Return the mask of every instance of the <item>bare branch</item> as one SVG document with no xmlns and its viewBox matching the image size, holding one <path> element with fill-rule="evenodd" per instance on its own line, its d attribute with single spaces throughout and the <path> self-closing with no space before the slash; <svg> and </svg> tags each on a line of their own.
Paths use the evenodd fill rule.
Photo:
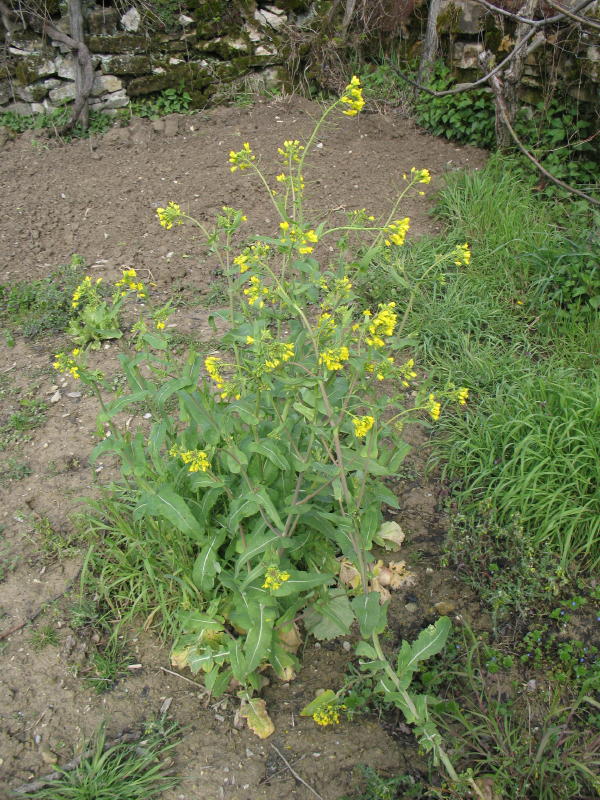
<svg viewBox="0 0 600 800">
<path fill-rule="evenodd" d="M 570 16 L 577 13 L 593 3 L 596 0 L 583 0 L 568 13 L 564 8 L 553 3 L 549 2 L 553 7 L 562 9 L 560 14 L 538 20 L 527 18 L 509 11 L 491 3 L 486 0 L 475 0 L 473 1 L 486 8 L 493 13 L 497 13 L 508 17 L 518 22 L 524 23 L 536 27 L 541 27 L 561 21 L 566 16 Z"/>
<path fill-rule="evenodd" d="M 493 78 L 491 83 L 503 121 L 510 135 L 518 148 L 536 167 L 540 173 L 553 183 L 568 192 L 582 198 L 592 204 L 600 207 L 600 201 L 588 194 L 570 185 L 559 179 L 547 170 L 531 153 L 523 144 L 511 124 L 503 95 L 503 88 L 500 80 Z"/>
<path fill-rule="evenodd" d="M 449 96 L 471 90 L 480 86 L 487 82 L 494 76 L 503 69 L 538 32 L 535 28 L 532 28 L 514 48 L 508 56 L 489 72 L 481 78 L 471 83 L 463 84 L 459 84 L 451 89 L 438 92 L 430 89 L 420 84 L 401 71 L 392 63 L 388 61 L 388 65 L 405 81 L 416 88 L 432 96 L 439 97 Z"/>
<path fill-rule="evenodd" d="M 549 5 L 554 8 L 561 11 L 565 16 L 575 21 L 582 26 L 589 27 L 600 30 L 600 23 L 597 22 L 588 17 L 581 16 L 573 11 L 566 9 L 558 3 L 553 0 L 543 0 Z"/>
</svg>

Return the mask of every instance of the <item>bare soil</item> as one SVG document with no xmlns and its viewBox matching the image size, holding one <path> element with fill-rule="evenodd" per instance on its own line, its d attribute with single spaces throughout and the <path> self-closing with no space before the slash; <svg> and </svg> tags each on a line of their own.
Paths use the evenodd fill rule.
<svg viewBox="0 0 600 800">
<path fill-rule="evenodd" d="M 170 669 L 168 648 L 150 633 L 131 633 L 131 673 L 105 694 L 95 694 L 83 680 L 95 642 L 70 626 L 70 614 L 85 549 L 71 542 L 79 498 L 93 496 L 99 484 L 118 476 L 110 458 L 92 468 L 87 459 L 96 441 L 96 401 L 74 381 L 60 378 L 51 367 L 53 353 L 66 346 L 64 337 L 41 336 L 33 340 L 17 337 L 15 345 L 0 341 L 0 425 L 6 423 L 26 393 L 49 404 L 42 425 L 19 436 L 0 456 L 0 597 L 0 786 L 6 791 L 48 771 L 48 748 L 64 763 L 79 744 L 105 720 L 109 738 L 156 715 L 167 697 L 172 699 L 168 713 L 187 728 L 174 756 L 181 784 L 166 800 L 273 800 L 282 796 L 309 798 L 312 794 L 288 772 L 272 744 L 325 800 L 336 800 L 358 786 L 357 764 L 367 764 L 387 774 L 418 770 L 420 763 L 411 740 L 388 719 L 366 718 L 323 729 L 297 714 L 319 688 L 339 688 L 349 659 L 348 642 L 306 643 L 301 673 L 291 684 L 273 684 L 264 692 L 277 729 L 271 740 L 262 741 L 234 726 L 235 700 L 210 701 L 198 687 L 161 669 Z M 173 199 L 202 221 L 210 221 L 224 204 L 244 209 L 251 229 L 266 233 L 274 223 L 272 207 L 255 179 L 228 170 L 227 154 L 249 140 L 268 174 L 276 174 L 275 152 L 285 138 L 305 138 L 320 111 L 316 104 L 294 97 L 241 109 L 232 106 L 164 120 L 161 126 L 142 120 L 92 140 L 63 144 L 26 135 L 4 147 L 0 160 L 0 283 L 42 277 L 76 252 L 86 259 L 89 274 L 114 281 L 122 267 L 133 266 L 155 283 L 158 296 L 179 298 L 181 304 L 173 319 L 178 332 L 209 344 L 214 335 L 204 306 L 218 276 L 199 236 L 183 226 L 166 232 L 157 224 L 155 209 Z M 405 118 L 365 114 L 357 119 L 343 118 L 325 128 L 307 174 L 308 202 L 321 215 L 364 207 L 382 215 L 403 185 L 402 174 L 414 166 L 429 168 L 434 176 L 425 196 L 408 199 L 399 212 L 412 218 L 411 236 L 436 231 L 428 211 L 445 170 L 483 165 L 484 153 L 425 135 Z M 441 486 L 418 477 L 427 438 L 415 431 L 412 478 L 397 483 L 403 509 L 398 519 L 409 535 L 400 557 L 412 561 L 417 584 L 393 599 L 389 647 L 411 637 L 438 615 L 433 604 L 446 602 L 448 612 L 470 618 L 479 612 L 449 572 L 439 569 L 438 554 L 445 521 L 439 509 Z M 58 644 L 35 650 L 31 641 L 36 630 L 49 623 L 58 631 Z M 116 374 L 116 344 L 94 356 L 99 365 Z M 31 474 L 21 478 L 8 467 L 9 461 L 28 464 Z"/>
</svg>

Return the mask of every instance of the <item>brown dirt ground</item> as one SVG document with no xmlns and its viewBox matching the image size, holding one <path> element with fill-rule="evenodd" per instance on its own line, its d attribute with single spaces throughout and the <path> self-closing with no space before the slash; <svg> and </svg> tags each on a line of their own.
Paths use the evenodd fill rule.
<svg viewBox="0 0 600 800">
<path fill-rule="evenodd" d="M 188 728 L 174 756 L 182 782 L 165 800 L 273 800 L 283 795 L 305 799 L 311 792 L 282 767 L 271 741 L 325 800 L 335 800 L 358 786 L 357 764 L 368 764 L 387 774 L 414 770 L 419 763 L 411 739 L 396 732 L 389 721 L 370 718 L 322 730 L 297 714 L 318 688 L 338 688 L 350 657 L 343 642 L 306 645 L 303 669 L 294 683 L 270 686 L 265 693 L 277 728 L 272 740 L 262 741 L 233 725 L 234 702 L 206 703 L 201 690 L 160 670 L 169 666 L 168 649 L 149 634 L 132 635 L 131 646 L 138 668 L 106 694 L 97 695 L 78 677 L 95 645 L 69 627 L 71 596 L 82 563 L 83 550 L 67 546 L 78 498 L 93 495 L 98 483 L 116 477 L 113 463 L 106 458 L 99 473 L 87 464 L 95 440 L 96 401 L 77 385 L 52 373 L 52 354 L 65 345 L 60 338 L 17 339 L 15 347 L 0 342 L 0 423 L 5 423 L 26 391 L 47 402 L 58 386 L 61 400 L 49 406 L 43 423 L 1 454 L 1 463 L 12 457 L 29 464 L 32 474 L 19 480 L 0 479 L 0 636 L 49 605 L 33 622 L 0 641 L 0 787 L 13 788 L 49 770 L 41 751 L 48 746 L 65 762 L 79 742 L 106 720 L 109 738 L 157 714 L 165 698 L 173 698 L 168 714 Z M 44 276 L 76 252 L 86 258 L 89 273 L 113 281 L 122 266 L 133 266 L 156 282 L 158 295 L 175 295 L 183 301 L 173 319 L 178 331 L 209 344 L 213 335 L 202 303 L 215 284 L 215 269 L 200 240 L 188 227 L 165 232 L 157 223 L 155 209 L 173 199 L 201 220 L 211 220 L 225 203 L 245 210 L 251 229 L 267 233 L 274 217 L 268 201 L 252 177 L 228 172 L 227 153 L 249 140 L 270 176 L 276 165 L 271 157 L 285 138 L 305 138 L 320 110 L 316 104 L 294 97 L 244 108 L 221 108 L 169 119 L 168 136 L 144 119 L 95 139 L 63 145 L 26 135 L 5 147 L 0 158 L 0 283 Z M 407 199 L 399 213 L 412 217 L 412 236 L 436 230 L 427 210 L 446 170 L 483 164 L 484 154 L 428 136 L 398 116 L 365 115 L 353 120 L 345 118 L 325 128 L 307 174 L 308 203 L 322 215 L 363 207 L 382 215 L 402 185 L 402 174 L 413 166 L 429 168 L 434 176 L 424 198 Z M 470 617 L 478 612 L 470 597 L 462 596 L 452 574 L 439 568 L 437 556 L 445 522 L 438 509 L 440 486 L 417 477 L 398 482 L 403 509 L 398 519 L 407 531 L 408 544 L 399 557 L 415 560 L 416 586 L 395 596 L 391 618 L 391 644 L 413 637 L 424 624 L 435 619 L 434 602 L 448 601 L 453 612 Z M 60 643 L 37 652 L 30 643 L 34 629 L 49 623 L 57 627 Z M 116 345 L 95 356 L 103 368 L 116 370 Z M 417 476 L 427 439 L 416 432 L 414 462 Z"/>
</svg>

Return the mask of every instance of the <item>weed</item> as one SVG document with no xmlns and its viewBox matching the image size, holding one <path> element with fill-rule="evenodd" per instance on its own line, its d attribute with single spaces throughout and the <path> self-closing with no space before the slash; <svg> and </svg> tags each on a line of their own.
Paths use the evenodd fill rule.
<svg viewBox="0 0 600 800">
<path fill-rule="evenodd" d="M 32 337 L 41 332 L 45 335 L 54 331 L 61 332 L 65 330 L 72 315 L 71 301 L 73 293 L 81 276 L 83 263 L 81 257 L 74 255 L 68 265 L 59 267 L 46 278 L 33 281 L 17 281 L 11 284 L 0 285 L 0 322 L 10 330 L 20 330 L 25 336 Z"/>
<path fill-rule="evenodd" d="M 350 797 L 346 796 L 339 800 L 396 800 L 414 798 L 419 800 L 427 796 L 426 788 L 421 780 L 410 775 L 401 775 L 393 777 L 384 777 L 371 767 L 359 764 L 359 769 L 362 774 L 364 785 L 360 792 Z"/>
<path fill-rule="evenodd" d="M 192 98 L 185 90 L 182 82 L 179 87 L 166 88 L 156 96 L 131 102 L 131 112 L 133 116 L 144 117 L 154 119 L 173 113 L 184 114 L 189 112 Z"/>
<path fill-rule="evenodd" d="M 102 800 L 147 800 L 158 796 L 178 783 L 178 779 L 172 775 L 168 755 L 176 745 L 178 737 L 178 726 L 163 719 L 146 724 L 141 740 L 120 742 L 112 745 L 107 744 L 104 726 L 100 728 L 95 735 L 84 747 L 84 755 L 71 771 L 62 771 L 59 778 L 43 788 L 24 794 L 34 800 Z"/>
<path fill-rule="evenodd" d="M 29 465 L 14 458 L 15 457 L 10 457 L 8 460 L 0 465 L 0 485 L 6 485 L 11 482 L 20 480 L 32 474 L 32 471 Z M 1 444 L 0 449 L 2 449 Z"/>
<path fill-rule="evenodd" d="M 54 627 L 50 625 L 45 625 L 33 631 L 30 640 L 30 644 L 35 651 L 40 651 L 50 645 L 56 647 L 59 643 L 58 633 Z"/>
<path fill-rule="evenodd" d="M 110 690 L 118 680 L 128 674 L 127 667 L 130 660 L 125 644 L 114 632 L 105 644 L 92 656 L 91 663 L 96 675 L 86 677 L 86 683 L 98 693 L 102 693 Z"/>
<path fill-rule="evenodd" d="M 0 113 L 0 126 L 4 126 L 14 133 L 22 133 L 28 130 L 45 130 L 56 131 L 66 124 L 71 116 L 71 110 L 69 106 L 65 106 L 47 113 L 28 115 L 21 115 L 10 112 Z M 101 112 L 91 111 L 89 117 L 89 124 L 88 129 L 84 131 L 80 124 L 76 124 L 70 132 L 62 137 L 67 141 L 76 138 L 87 138 L 92 135 L 103 133 L 111 127 L 114 120 L 108 115 Z M 35 143 L 39 147 L 44 147 L 39 143 Z"/>
</svg>

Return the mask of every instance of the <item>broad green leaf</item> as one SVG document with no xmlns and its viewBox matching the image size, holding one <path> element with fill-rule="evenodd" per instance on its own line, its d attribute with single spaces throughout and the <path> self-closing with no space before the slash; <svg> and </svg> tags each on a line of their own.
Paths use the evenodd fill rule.
<svg viewBox="0 0 600 800">
<path fill-rule="evenodd" d="M 252 624 L 247 634 L 244 649 L 244 654 L 246 658 L 246 668 L 249 673 L 257 668 L 263 662 L 268 660 L 275 618 L 273 608 L 266 608 L 263 604 L 259 604 L 249 610 Z"/>
<path fill-rule="evenodd" d="M 141 500 L 142 504 L 145 501 L 148 505 L 148 509 L 147 513 L 159 515 L 171 522 L 177 529 L 186 534 L 194 534 L 198 526 L 197 522 L 189 508 L 182 497 L 175 493 L 169 485 L 163 485 L 158 488 L 156 492 L 152 493 L 146 493 Z"/>
<path fill-rule="evenodd" d="M 320 640 L 337 638 L 335 637 L 347 634 L 354 620 L 354 613 L 344 589 L 331 591 L 329 598 L 321 600 L 315 603 L 306 610 L 303 617 L 306 630 Z"/>
<path fill-rule="evenodd" d="M 179 623 L 182 631 L 194 633 L 199 633 L 205 630 L 222 630 L 224 624 L 211 615 L 202 613 L 197 611 L 191 611 L 183 613 L 179 618 Z"/>
<path fill-rule="evenodd" d="M 230 663 L 234 678 L 242 685 L 244 682 L 248 671 L 246 665 L 246 660 L 242 650 L 240 639 L 232 639 L 230 646 Z"/>
<path fill-rule="evenodd" d="M 217 550 L 224 540 L 226 535 L 225 530 L 213 535 L 207 544 L 200 552 L 195 561 L 192 572 L 192 581 L 201 591 L 206 592 L 213 588 L 216 574 L 221 570 L 218 558 Z"/>
<path fill-rule="evenodd" d="M 227 689 L 231 680 L 232 670 L 228 669 L 222 670 L 219 665 L 215 665 L 204 677 L 204 684 L 212 696 L 217 698 L 223 695 Z"/>
<path fill-rule="evenodd" d="M 214 651 L 207 649 L 198 650 L 197 648 L 192 648 L 188 654 L 187 659 L 188 666 L 195 675 L 200 669 L 207 673 L 213 667 L 215 663 L 223 663 L 224 659 L 228 657 L 229 653 L 229 648 L 221 648 Z"/>
<path fill-rule="evenodd" d="M 364 657 L 373 660 L 377 659 L 377 654 L 373 646 L 366 642 L 362 640 L 357 643 L 355 650 L 356 655 Z"/>
<path fill-rule="evenodd" d="M 259 421 L 254 412 L 254 404 L 246 399 L 241 400 L 235 401 L 229 404 L 227 409 L 229 413 L 233 412 L 239 414 L 242 421 L 251 426 L 259 426 Z"/>
<path fill-rule="evenodd" d="M 380 596 L 378 592 L 371 592 L 354 597 L 351 604 L 359 625 L 361 636 L 366 639 L 371 637 L 375 633 L 381 633 L 385 630 L 387 619 L 387 604 L 382 606 L 380 603 Z"/>
<path fill-rule="evenodd" d="M 246 719 L 248 727 L 260 738 L 264 739 L 271 735 L 274 731 L 274 726 L 267 712 L 265 701 L 260 698 L 254 698 L 246 697 L 242 702 L 239 713 L 239 716 Z"/>
<path fill-rule="evenodd" d="M 311 589 L 328 583 L 333 580 L 333 575 L 304 572 L 291 569 L 287 571 L 290 576 L 288 580 L 282 582 L 279 588 L 272 591 L 272 595 L 276 597 L 282 597 L 287 596 Z"/>
<path fill-rule="evenodd" d="M 141 402 L 146 399 L 148 395 L 148 391 L 144 389 L 128 395 L 123 396 L 113 401 L 107 405 L 106 410 L 99 413 L 97 419 L 98 422 L 104 422 L 108 421 L 132 404 Z"/>
<path fill-rule="evenodd" d="M 166 350 L 168 347 L 168 341 L 166 337 L 154 333 L 148 332 L 141 335 L 142 340 L 151 347 L 158 350 Z"/>
<path fill-rule="evenodd" d="M 269 459 L 273 464 L 283 470 L 287 470 L 291 467 L 278 446 L 270 439 L 264 439 L 259 442 L 251 442 L 248 447 L 249 451 L 262 455 Z"/>
<path fill-rule="evenodd" d="M 235 575 L 239 574 L 240 569 L 251 559 L 260 555 L 270 547 L 290 546 L 292 542 L 288 539 L 282 539 L 282 537 L 270 531 L 263 531 L 246 536 L 246 549 L 242 552 L 235 565 Z"/>
<path fill-rule="evenodd" d="M 284 528 L 284 524 L 274 504 L 265 488 L 261 488 L 254 491 L 253 496 L 258 504 L 262 507 L 279 530 L 283 532 Z"/>
<path fill-rule="evenodd" d="M 315 410 L 297 401 L 293 403 L 293 408 L 299 413 L 307 419 L 308 421 L 313 422 L 315 418 Z"/>
<path fill-rule="evenodd" d="M 213 488 L 209 488 L 206 492 L 204 492 L 200 501 L 195 507 L 198 509 L 198 516 L 201 523 L 205 524 L 208 522 L 209 514 L 219 498 L 223 493 L 224 489 L 220 487 Z"/>
<path fill-rule="evenodd" d="M 385 521 L 381 526 L 374 537 L 374 541 L 387 549 L 399 549 L 404 541 L 405 535 L 400 525 L 394 521 Z"/>
<path fill-rule="evenodd" d="M 329 705 L 337 701 L 336 693 L 332 689 L 327 689 L 320 694 L 300 711 L 300 715 L 309 717 Z"/>
<path fill-rule="evenodd" d="M 241 521 L 246 518 L 255 515 L 259 510 L 259 505 L 253 497 L 246 495 L 242 495 L 231 504 L 229 517 L 227 522 L 230 532 L 237 533 Z"/>
<path fill-rule="evenodd" d="M 398 657 L 397 666 L 397 672 L 400 676 L 406 671 L 416 671 L 419 662 L 439 653 L 444 647 L 452 626 L 450 619 L 446 617 L 440 617 L 436 622 L 421 631 L 415 642 L 409 645 L 410 653 L 404 641 Z"/>
<path fill-rule="evenodd" d="M 278 678 L 285 681 L 292 680 L 295 675 L 295 671 L 298 667 L 299 663 L 296 657 L 282 646 L 280 642 L 274 636 L 271 644 L 270 663 Z"/>
<path fill-rule="evenodd" d="M 155 400 L 158 405 L 162 407 L 167 400 L 174 394 L 182 389 L 190 387 L 190 383 L 189 378 L 185 377 L 173 379 L 164 384 L 158 391 L 155 396 Z"/>
</svg>

